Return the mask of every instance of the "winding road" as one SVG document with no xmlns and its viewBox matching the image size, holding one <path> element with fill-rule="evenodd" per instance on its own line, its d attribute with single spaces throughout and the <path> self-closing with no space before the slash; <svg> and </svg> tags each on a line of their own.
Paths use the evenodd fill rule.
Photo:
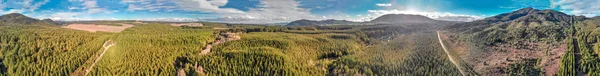
<svg viewBox="0 0 600 76">
<path fill-rule="evenodd" d="M 100 55 L 95 61 L 96 62 L 92 63 L 90 67 L 85 70 L 85 76 L 89 75 L 88 74 L 95 65 L 103 56 L 110 47 L 114 46 L 114 43 L 111 43 L 111 40 L 106 41 L 103 45 L 103 51 Z"/>
<path fill-rule="evenodd" d="M 443 49 L 448 56 L 450 61 L 453 63 L 463 76 L 469 75 L 467 73 L 467 72 L 464 71 L 461 67 L 462 67 L 454 58 L 447 49 L 444 44 L 442 40 L 440 35 L 440 31 L 437 31 L 438 38 L 439 42 L 441 45 Z"/>
</svg>

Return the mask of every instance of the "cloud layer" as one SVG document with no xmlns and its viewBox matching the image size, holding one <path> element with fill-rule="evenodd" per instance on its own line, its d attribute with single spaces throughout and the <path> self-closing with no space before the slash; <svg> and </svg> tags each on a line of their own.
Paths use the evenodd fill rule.
<svg viewBox="0 0 600 76">
<path fill-rule="evenodd" d="M 300 4 L 297 2 L 293 0 L 262 0 L 260 3 L 259 7 L 255 8 L 251 8 L 248 12 L 236 14 L 225 14 L 221 19 L 225 21 L 234 22 L 241 22 L 248 23 L 246 22 L 263 23 L 272 23 L 285 22 L 294 20 L 305 19 L 312 19 L 317 18 L 316 16 L 312 15 L 308 9 L 300 8 Z"/>
<path fill-rule="evenodd" d="M 552 7 L 558 7 L 562 10 L 565 10 L 570 11 L 571 14 L 587 16 L 588 17 L 596 16 L 600 15 L 600 1 L 596 0 L 561 0 L 555 1 L 553 0 L 552 3 Z"/>
</svg>

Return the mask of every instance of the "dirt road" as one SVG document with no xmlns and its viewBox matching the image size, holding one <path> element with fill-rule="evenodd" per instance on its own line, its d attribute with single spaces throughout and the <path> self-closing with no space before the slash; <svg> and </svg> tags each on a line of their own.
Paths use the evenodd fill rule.
<svg viewBox="0 0 600 76">
<path fill-rule="evenodd" d="M 86 69 L 85 72 L 85 76 L 87 76 L 87 75 L 95 65 L 103 56 L 110 47 L 114 46 L 114 43 L 111 42 L 111 40 L 106 41 L 103 45 L 103 51 L 95 61 L 95 62 L 91 64 L 91 66 Z"/>
<path fill-rule="evenodd" d="M 211 44 L 207 45 L 206 46 L 201 52 L 200 55 L 204 55 L 210 53 L 211 51 L 211 49 L 212 47 L 220 44 L 223 43 L 230 41 L 242 39 L 240 37 L 236 35 L 238 33 L 222 33 L 219 35 L 220 39 L 216 41 Z"/>
<path fill-rule="evenodd" d="M 237 40 L 241 39 L 237 34 L 239 33 L 222 33 L 220 34 L 219 35 L 219 40 L 217 40 L 214 42 L 210 44 L 206 45 L 206 46 L 201 52 L 199 55 L 205 55 L 211 52 L 212 47 L 229 41 Z M 199 63 L 195 63 L 193 67 L 194 67 L 196 72 L 200 73 L 202 75 L 208 76 L 207 75 L 204 71 L 203 67 L 199 65 L 197 64 Z M 181 67 L 178 71 L 177 75 L 180 76 L 185 76 L 185 72 Z"/>
<path fill-rule="evenodd" d="M 448 55 L 449 59 L 456 67 L 461 73 L 463 76 L 469 75 L 467 74 L 468 73 L 464 71 L 461 67 L 464 67 L 462 66 L 454 59 L 456 57 L 452 56 L 443 43 L 442 39 L 441 38 L 440 33 L 438 30 L 437 32 L 439 42 L 441 45 L 446 54 Z"/>
</svg>

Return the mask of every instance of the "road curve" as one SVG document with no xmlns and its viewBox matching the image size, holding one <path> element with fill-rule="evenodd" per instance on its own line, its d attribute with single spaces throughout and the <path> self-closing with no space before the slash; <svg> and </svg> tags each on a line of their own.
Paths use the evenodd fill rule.
<svg viewBox="0 0 600 76">
<path fill-rule="evenodd" d="M 439 42 L 441 45 L 446 54 L 448 55 L 449 59 L 456 67 L 463 76 L 466 76 L 467 75 L 467 71 L 466 73 L 461 67 L 462 67 L 455 59 L 454 61 L 454 57 L 451 55 L 450 54 L 450 53 L 445 46 L 441 38 L 440 33 L 438 30 L 437 33 Z"/>
<path fill-rule="evenodd" d="M 88 74 L 95 65 L 103 56 L 110 47 L 114 46 L 114 43 L 110 43 L 112 42 L 110 40 L 106 41 L 103 45 L 103 51 L 100 55 L 95 61 L 95 62 L 91 64 L 91 66 L 86 69 L 85 72 L 85 76 L 89 75 Z"/>
</svg>

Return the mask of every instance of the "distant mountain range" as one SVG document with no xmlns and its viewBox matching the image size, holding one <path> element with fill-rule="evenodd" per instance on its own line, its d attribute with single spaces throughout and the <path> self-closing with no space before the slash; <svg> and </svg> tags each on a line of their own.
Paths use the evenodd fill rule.
<svg viewBox="0 0 600 76">
<path fill-rule="evenodd" d="M 387 25 L 404 25 L 423 24 L 436 24 L 445 23 L 443 24 L 452 23 L 458 23 L 454 21 L 447 21 L 435 20 L 424 16 L 418 15 L 397 14 L 396 14 L 388 14 L 379 17 L 373 20 L 366 22 L 357 22 L 342 20 L 332 20 L 334 19 L 318 21 L 314 20 L 305 20 L 307 19 L 297 20 L 289 23 L 288 26 L 319 26 L 338 25 L 370 25 L 374 24 Z"/>
<path fill-rule="evenodd" d="M 9 13 L 11 14 L 7 14 L 0 16 L 0 23 L 7 23 L 24 24 L 58 24 L 52 20 L 48 19 L 40 20 L 28 17 L 24 15 L 17 13 Z"/>
<path fill-rule="evenodd" d="M 318 21 L 314 20 L 310 20 L 302 19 L 303 20 L 298 20 L 288 23 L 287 26 L 319 26 L 336 25 L 353 25 L 360 24 L 363 22 L 356 22 L 344 20 L 333 20 L 333 19 Z"/>
</svg>

